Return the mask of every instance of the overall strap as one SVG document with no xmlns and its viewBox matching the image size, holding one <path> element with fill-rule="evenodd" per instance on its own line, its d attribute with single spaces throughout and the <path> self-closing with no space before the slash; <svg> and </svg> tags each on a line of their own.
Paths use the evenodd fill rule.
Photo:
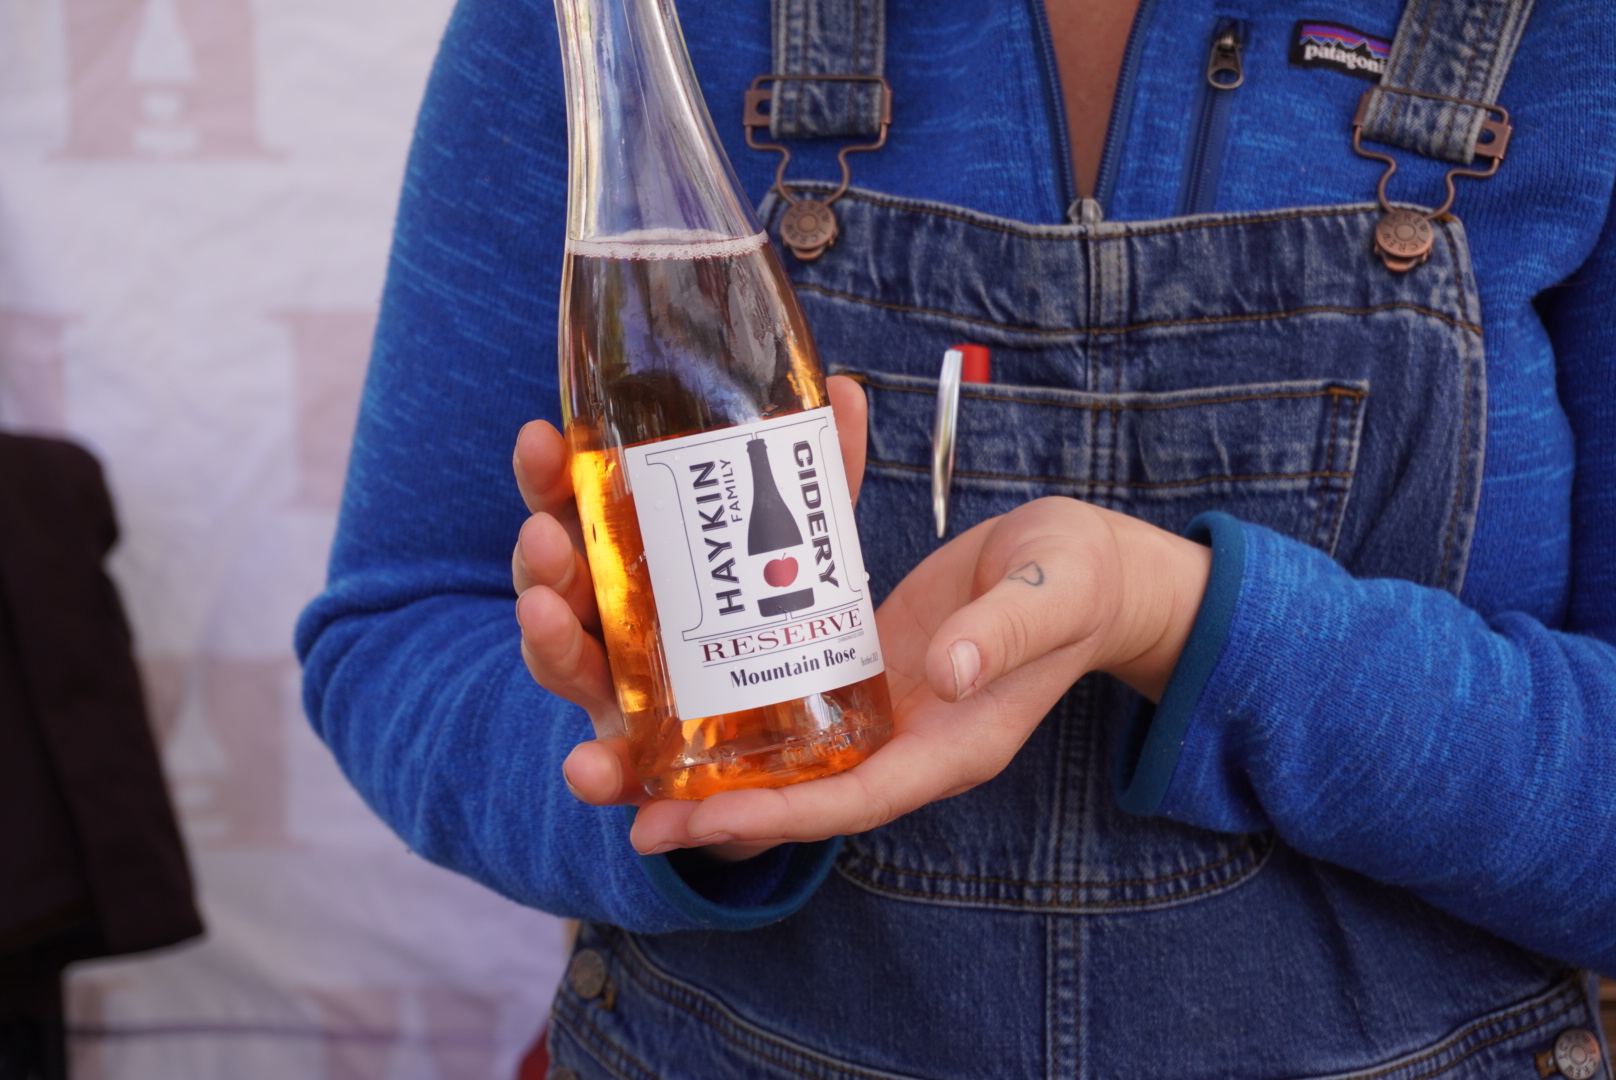
<svg viewBox="0 0 1616 1080">
<path fill-rule="evenodd" d="M 1495 104 L 1531 11 L 1533 0 L 1409 0 L 1402 16 L 1381 83 L 1367 94 L 1360 114 L 1364 138 L 1456 164 L 1471 164 L 1491 105 Z"/>
<path fill-rule="evenodd" d="M 790 75 L 849 75 L 878 76 L 884 73 L 885 33 L 884 0 L 772 0 L 773 71 L 778 77 L 770 106 L 770 133 L 773 138 L 877 137 L 883 126 L 882 90 L 873 82 L 811 81 L 789 79 Z"/>
</svg>

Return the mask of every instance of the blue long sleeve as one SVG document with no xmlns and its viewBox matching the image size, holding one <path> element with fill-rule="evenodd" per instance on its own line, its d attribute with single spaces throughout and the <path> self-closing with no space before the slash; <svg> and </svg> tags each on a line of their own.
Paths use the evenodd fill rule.
<svg viewBox="0 0 1616 1080">
<path fill-rule="evenodd" d="M 1571 600 L 1563 629 L 1511 611 L 1485 618 L 1444 592 L 1394 580 L 1357 580 L 1314 549 L 1223 515 L 1209 515 L 1196 529 L 1214 547 L 1214 571 L 1200 618 L 1160 708 L 1139 717 L 1119 779 L 1127 807 L 1226 832 L 1272 829 L 1301 852 L 1410 889 L 1440 908 L 1535 950 L 1609 973 L 1616 972 L 1616 642 L 1616 231 L 1609 229 L 1580 272 L 1540 304 L 1560 362 L 1560 394 L 1576 439 Z"/>
<path fill-rule="evenodd" d="M 706 870 L 686 880 L 666 856 L 642 858 L 628 844 L 630 813 L 580 804 L 559 782 L 561 761 L 592 732 L 584 713 L 535 686 L 520 658 L 510 579 L 510 550 L 526 513 L 511 475 L 510 452 L 521 424 L 537 416 L 557 420 L 556 313 L 564 219 L 566 137 L 553 17 L 549 4 L 462 3 L 452 22 L 424 106 L 407 174 L 380 323 L 361 410 L 327 590 L 306 612 L 297 630 L 308 714 L 352 782 L 375 810 L 419 853 L 527 905 L 649 932 L 701 926 L 744 928 L 780 919 L 807 899 L 829 868 L 836 844 L 789 847 L 726 872 Z"/>
</svg>

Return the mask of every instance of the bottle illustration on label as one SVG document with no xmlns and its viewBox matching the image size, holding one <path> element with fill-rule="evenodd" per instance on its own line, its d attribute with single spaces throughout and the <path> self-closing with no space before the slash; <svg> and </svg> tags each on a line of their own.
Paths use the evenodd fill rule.
<svg viewBox="0 0 1616 1080">
<path fill-rule="evenodd" d="M 782 500 L 774 481 L 765 440 L 753 437 L 746 446 L 752 473 L 754 495 L 748 533 L 748 555 L 758 555 L 800 546 L 802 541 L 795 519 Z M 812 587 L 783 595 L 765 597 L 759 601 L 759 612 L 766 615 L 778 615 L 813 606 Z M 770 561 L 764 568 L 764 580 L 771 586 L 786 587 L 796 580 L 798 565 L 794 557 L 787 555 Z"/>
</svg>

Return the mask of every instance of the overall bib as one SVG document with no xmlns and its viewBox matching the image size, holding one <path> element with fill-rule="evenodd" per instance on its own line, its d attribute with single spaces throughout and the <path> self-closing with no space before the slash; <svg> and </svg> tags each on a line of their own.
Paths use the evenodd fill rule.
<svg viewBox="0 0 1616 1080">
<path fill-rule="evenodd" d="M 1112 787 L 1120 740 L 1139 699 L 1112 678 L 1091 675 L 1074 686 L 998 778 L 846 841 L 835 870 L 802 911 L 763 930 L 636 936 L 608 926 L 584 926 L 577 948 L 597 953 L 607 975 L 584 993 L 564 983 L 552 1018 L 552 1060 L 584 1080 L 874 1078 L 1295 1078 L 1532 1080 L 1561 1030 L 1598 1027 L 1585 975 L 1473 929 L 1406 892 L 1298 854 L 1271 834 L 1224 835 L 1123 812 Z M 1392 274 L 1369 254 L 1380 208 L 1370 204 L 1121 223 L 1034 225 L 853 189 L 835 203 L 841 238 L 814 262 L 785 257 L 828 370 L 860 379 L 869 399 L 868 461 L 857 517 L 877 600 L 938 545 L 931 510 L 931 440 L 939 358 L 958 341 L 991 346 L 994 382 L 962 388 L 949 537 L 1039 496 L 1071 496 L 1181 532 L 1198 513 L 1219 510 L 1326 551 L 1359 577 L 1397 577 L 1457 593 L 1463 581 L 1482 477 L 1486 372 L 1479 308 L 1463 224 L 1438 221 L 1429 261 L 1412 273 Z M 783 203 L 772 195 L 761 210 L 776 242 Z"/>
</svg>

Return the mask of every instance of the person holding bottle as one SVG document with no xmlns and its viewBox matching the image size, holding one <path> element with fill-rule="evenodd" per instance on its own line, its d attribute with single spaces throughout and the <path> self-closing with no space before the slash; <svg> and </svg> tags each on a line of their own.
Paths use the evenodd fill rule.
<svg viewBox="0 0 1616 1080">
<path fill-rule="evenodd" d="M 737 121 L 752 76 L 826 56 L 883 54 L 896 105 L 887 146 L 857 159 L 856 185 L 833 203 L 839 235 L 815 260 L 783 256 L 826 365 L 858 512 L 895 713 L 893 740 L 850 771 L 784 788 L 725 792 L 701 802 L 645 798 L 626 760 L 560 433 L 547 355 L 563 241 L 566 149 L 558 52 L 548 6 L 528 0 L 464 0 L 451 24 L 422 115 L 328 589 L 299 625 L 310 716 L 358 788 L 415 849 L 518 900 L 587 921 L 554 1015 L 552 1055 L 573 1076 L 895 1076 L 1608 1077 L 1589 971 L 1616 971 L 1616 376 L 1616 239 L 1604 231 L 1616 173 L 1616 13 L 1588 0 L 1411 2 L 1228 11 L 1194 0 L 1144 0 L 1128 33 L 1054 36 L 1042 4 L 875 5 L 746 7 L 685 4 L 684 33 L 719 133 L 773 237 L 790 200 L 770 190 L 775 161 L 747 149 Z M 1394 94 L 1357 114 L 1361 135 L 1398 143 L 1392 201 L 1437 205 L 1447 169 L 1472 162 L 1495 101 L 1514 117 L 1508 161 L 1425 224 L 1430 240 L 1415 266 L 1376 233 L 1399 207 L 1373 201 L 1382 170 L 1354 153 L 1352 120 L 1371 65 Z M 936 543 L 929 514 L 929 416 L 942 349 L 963 339 L 993 347 L 995 382 L 965 393 L 949 538 Z M 1105 98 L 1103 73 L 1071 58 L 1110 40 L 1119 77 L 1102 144 L 1091 106 L 1068 127 L 1062 104 Z M 834 176 L 830 152 L 809 145 L 792 175 Z M 1112 30 L 1128 23 L 1126 3 L 1085 9 Z M 1237 42 L 1238 85 L 1209 77 Z M 517 428 L 517 502 L 502 470 Z M 521 647 L 508 622 L 515 578 Z"/>
</svg>

